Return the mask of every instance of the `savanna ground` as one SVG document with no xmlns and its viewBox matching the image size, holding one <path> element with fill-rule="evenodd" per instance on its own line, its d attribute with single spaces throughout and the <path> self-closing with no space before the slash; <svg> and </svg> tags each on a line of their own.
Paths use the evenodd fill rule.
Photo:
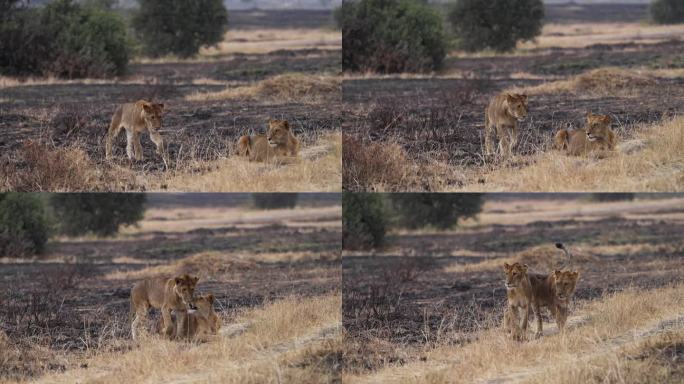
<svg viewBox="0 0 684 384">
<path fill-rule="evenodd" d="M 338 195 L 300 197 L 300 206 L 295 209 L 260 211 L 244 205 L 245 198 L 235 195 L 185 195 L 164 194 L 149 196 L 150 205 L 138 227 L 126 227 L 114 238 L 59 238 L 50 242 L 47 255 L 35 260 L 0 259 L 0 383 L 33 381 L 49 383 L 218 382 L 253 383 L 286 382 L 339 382 L 339 353 L 341 314 L 341 272 L 340 268 L 341 210 Z M 222 329 L 214 339 L 205 343 L 171 341 L 152 335 L 146 338 L 143 345 L 137 345 L 130 339 L 129 292 L 134 283 L 147 277 L 176 275 L 181 272 L 200 276 L 196 294 L 213 293 L 216 297 L 215 309 L 222 321 Z M 151 311 L 150 324 L 159 317 L 159 311 Z"/>
<path fill-rule="evenodd" d="M 684 378 L 684 278 L 681 272 L 684 265 L 684 195 L 647 195 L 632 202 L 595 203 L 576 195 L 525 196 L 507 194 L 488 197 L 481 214 L 448 231 L 419 230 L 391 232 L 384 248 L 371 252 L 343 251 L 343 321 L 346 339 L 342 379 L 349 383 L 499 383 L 518 382 L 541 383 L 680 383 Z M 524 262 L 535 272 L 549 272 L 567 262 L 554 244 L 562 241 L 574 255 L 568 267 L 581 272 L 570 314 L 569 326 L 564 335 L 558 333 L 554 320 L 546 313 L 543 338 L 532 338 L 536 325 L 532 322 L 528 341 L 516 342 L 507 337 L 500 328 L 506 297 L 503 262 Z"/>
<path fill-rule="evenodd" d="M 433 74 L 388 76 L 349 74 L 342 85 L 347 118 L 343 121 L 344 141 L 344 167 L 343 186 L 344 190 L 412 191 L 681 191 L 684 184 L 684 120 L 680 115 L 684 93 L 683 25 L 661 26 L 647 24 L 647 5 L 609 4 L 579 5 L 548 5 L 543 33 L 535 42 L 520 43 L 514 52 L 508 54 L 451 52 L 442 71 Z M 520 142 L 514 157 L 506 162 L 484 158 L 483 153 L 484 111 L 491 97 L 504 90 L 525 92 L 530 95 L 528 119 L 520 125 Z M 612 116 L 612 126 L 622 143 L 617 151 L 604 159 L 568 157 L 551 149 L 552 136 L 561 128 L 582 127 L 588 111 Z"/>
<path fill-rule="evenodd" d="M 162 190 L 207 191 L 340 191 L 341 174 L 340 87 L 341 31 L 333 29 L 331 11 L 234 11 L 230 13 L 230 25 L 224 41 L 216 46 L 202 49 L 196 58 L 183 60 L 170 57 L 159 59 L 138 58 L 129 64 L 128 75 L 119 78 L 71 80 L 37 78 L 21 79 L 0 77 L 0 190 L 97 191 Z M 154 144 L 143 134 L 144 161 L 131 164 L 125 155 L 125 133 L 121 133 L 116 142 L 114 162 L 106 162 L 104 156 L 104 136 L 117 105 L 140 99 L 165 103 L 162 134 L 168 142 L 169 161 L 165 164 L 154 152 Z M 288 165 L 250 163 L 234 156 L 236 138 L 249 132 L 264 133 L 269 119 L 287 119 L 302 142 L 301 162 Z"/>
</svg>

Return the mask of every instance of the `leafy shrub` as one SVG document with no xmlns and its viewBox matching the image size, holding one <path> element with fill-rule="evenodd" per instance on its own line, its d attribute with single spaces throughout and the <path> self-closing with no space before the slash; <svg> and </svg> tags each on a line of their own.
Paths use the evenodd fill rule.
<svg viewBox="0 0 684 384">
<path fill-rule="evenodd" d="M 515 48 L 517 41 L 522 40 L 531 40 L 540 34 L 542 29 L 542 20 L 544 16 L 544 5 L 542 0 L 457 0 L 450 9 L 448 13 L 448 18 L 461 48 L 468 51 L 475 51 L 487 49 L 492 49 L 496 51 L 509 51 Z"/>
<path fill-rule="evenodd" d="M 630 201 L 635 199 L 635 193 L 592 193 L 589 197 L 590 201 L 602 202 L 619 201 Z"/>
<path fill-rule="evenodd" d="M 0 71 L 7 74 L 18 75 L 48 75 L 71 78 L 88 77 L 103 77 L 124 74 L 129 58 L 129 44 L 124 23 L 114 14 L 98 7 L 84 7 L 70 0 L 56 0 L 41 8 L 31 8 L 23 6 L 21 1 L 5 6 L 8 12 L 3 12 L 0 22 Z"/>
<path fill-rule="evenodd" d="M 139 0 L 140 8 L 133 18 L 133 26 L 144 46 L 146 53 L 155 57 L 171 54 L 175 54 L 182 57 L 188 57 L 196 54 L 202 45 L 212 45 L 222 41 L 228 22 L 228 14 L 222 0 Z"/>
<path fill-rule="evenodd" d="M 427 226 L 431 226 L 442 229 L 446 229 L 455 226 L 460 218 L 467 217 L 472 217 L 481 211 L 484 202 L 482 194 L 474 193 L 442 194 L 428 193 L 405 193 L 391 195 L 391 200 L 397 214 L 398 225 L 407 228 L 419 228 Z"/>
<path fill-rule="evenodd" d="M 0 256 L 13 257 L 24 257 L 42 253 L 48 240 L 50 229 L 46 214 L 44 205 L 37 195 L 26 193 L 6 193 L 0 195 Z"/>
<path fill-rule="evenodd" d="M 121 225 L 130 225 L 135 224 L 142 219 L 145 211 L 146 195 L 139 193 L 61 193 L 51 195 L 50 204 L 57 219 L 60 232 L 70 236 L 82 235 L 92 233 L 101 236 L 109 236 L 116 233 Z"/>
<path fill-rule="evenodd" d="M 430 71 L 440 67 L 446 54 L 447 44 L 441 17 L 438 12 L 420 0 L 360 0 L 356 1 L 345 1 L 336 13 L 336 19 L 343 32 L 343 70 L 370 71 L 385 73 Z"/>
<path fill-rule="evenodd" d="M 382 194 L 368 193 L 343 193 L 343 248 L 351 250 L 356 249 L 361 249 L 380 246 L 383 242 L 387 226 L 388 214 Z"/>
<path fill-rule="evenodd" d="M 255 207 L 261 209 L 270 209 L 289 208 L 293 208 L 297 205 L 298 195 L 297 193 L 254 193 L 252 196 L 253 202 Z"/>
<path fill-rule="evenodd" d="M 656 23 L 661 24 L 669 24 L 684 23 L 684 2 L 681 0 L 653 0 L 650 7 L 651 16 Z"/>
</svg>

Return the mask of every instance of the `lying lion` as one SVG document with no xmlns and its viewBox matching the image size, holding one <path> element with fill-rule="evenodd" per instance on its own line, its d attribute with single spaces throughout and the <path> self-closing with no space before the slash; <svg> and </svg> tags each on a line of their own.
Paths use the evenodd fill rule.
<svg viewBox="0 0 684 384">
<path fill-rule="evenodd" d="M 209 294 L 205 296 L 200 296 L 195 299 L 196 311 L 177 314 L 173 319 L 174 325 L 178 321 L 179 317 L 185 317 L 184 324 L 182 327 L 174 327 L 174 332 L 171 337 L 177 339 L 182 338 L 197 341 L 207 341 L 212 335 L 216 335 L 220 328 L 221 324 L 220 320 L 213 307 L 215 298 L 213 294 Z M 163 322 L 160 318 L 157 325 L 157 331 L 163 334 Z"/>
<path fill-rule="evenodd" d="M 581 129 L 572 130 L 562 129 L 555 134 L 554 141 L 554 148 L 558 150 L 566 150 L 569 155 L 579 156 L 588 154 L 592 152 L 611 151 L 615 149 L 617 142 L 617 135 L 610 129 L 611 119 L 608 115 L 597 115 L 590 112 L 586 116 L 586 127 Z"/>
<path fill-rule="evenodd" d="M 287 120 L 270 120 L 268 130 L 266 135 L 261 134 L 241 136 L 238 141 L 238 155 L 248 157 L 250 161 L 267 162 L 276 159 L 292 159 L 298 156 L 300 148 L 300 142 L 294 135 Z"/>
<path fill-rule="evenodd" d="M 194 290 L 199 278 L 185 274 L 181 276 L 169 279 L 158 278 L 156 279 L 148 279 L 135 284 L 131 290 L 130 303 L 131 317 L 136 316 L 131 324 L 132 337 L 135 341 L 138 335 L 137 330 L 141 322 L 144 322 L 150 308 L 160 309 L 163 322 L 163 334 L 173 338 L 175 325 L 170 315 L 172 310 L 179 314 L 185 314 L 193 306 L 194 296 Z M 181 328 L 185 327 L 185 317 L 181 316 L 177 326 Z"/>
</svg>

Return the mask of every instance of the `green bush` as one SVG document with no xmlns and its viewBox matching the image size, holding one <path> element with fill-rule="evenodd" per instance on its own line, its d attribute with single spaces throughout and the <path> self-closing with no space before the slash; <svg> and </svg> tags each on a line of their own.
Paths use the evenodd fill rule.
<svg viewBox="0 0 684 384">
<path fill-rule="evenodd" d="M 133 18 L 133 25 L 148 55 L 155 57 L 172 54 L 182 57 L 189 57 L 195 55 L 203 45 L 212 45 L 222 41 L 228 22 L 228 14 L 222 0 L 139 0 L 140 8 Z"/>
<path fill-rule="evenodd" d="M 50 228 L 43 202 L 37 195 L 28 193 L 6 193 L 0 195 L 0 256 L 9 257 L 24 257 L 42 253 L 49 236 Z"/>
<path fill-rule="evenodd" d="M 388 212 L 384 200 L 384 196 L 380 194 L 370 193 L 343 193 L 343 249 L 353 250 L 354 249 L 362 249 L 379 246 L 383 244 L 385 234 L 388 223 Z"/>
<path fill-rule="evenodd" d="M 259 209 L 268 209 L 291 208 L 295 208 L 298 198 L 298 193 L 255 193 L 251 195 L 255 207 Z"/>
<path fill-rule="evenodd" d="M 124 74 L 129 58 L 129 43 L 123 21 L 113 13 L 97 7 L 85 7 L 71 0 L 54 0 L 42 8 L 31 8 L 23 6 L 21 2 L 6 3 L 2 7 L 7 9 L 0 21 L 0 71 L 5 74 L 18 75 L 47 75 L 70 78 L 93 77 L 103 77 Z"/>
<path fill-rule="evenodd" d="M 109 236 L 115 234 L 121 225 L 133 225 L 142 219 L 145 211 L 146 195 L 139 193 L 59 193 L 51 195 L 50 202 L 61 233 L 70 236 L 77 236 L 91 233 L 100 236 Z"/>
<path fill-rule="evenodd" d="M 470 52 L 488 49 L 492 49 L 500 52 L 509 51 L 515 48 L 516 44 L 519 40 L 530 40 L 541 34 L 544 15 L 544 5 L 542 0 L 457 0 L 448 11 L 448 19 L 451 24 L 460 48 Z"/>
<path fill-rule="evenodd" d="M 440 68 L 447 51 L 447 42 L 442 23 L 442 19 L 438 12 L 419 0 L 358 0 L 343 2 L 343 6 L 336 11 L 336 20 L 343 32 L 343 55 L 342 62 L 344 70 L 359 71 L 371 71 L 385 73 L 430 71 Z"/>
<path fill-rule="evenodd" d="M 653 21 L 659 24 L 669 24 L 684 23 L 684 1 L 680 0 L 653 0 L 651 3 L 650 10 Z"/>
<path fill-rule="evenodd" d="M 445 229 L 455 226 L 460 218 L 467 217 L 472 217 L 479 213 L 484 202 L 482 194 L 474 193 L 443 194 L 435 193 L 404 193 L 391 195 L 392 204 L 397 214 L 397 224 L 402 227 L 409 228 L 420 228 L 428 226 Z"/>
</svg>

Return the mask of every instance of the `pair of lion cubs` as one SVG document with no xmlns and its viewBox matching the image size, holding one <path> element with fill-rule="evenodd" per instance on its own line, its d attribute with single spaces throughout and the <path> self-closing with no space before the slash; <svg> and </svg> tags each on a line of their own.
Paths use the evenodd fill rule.
<svg viewBox="0 0 684 384">
<path fill-rule="evenodd" d="M 503 93 L 494 97 L 490 102 L 485 113 L 485 153 L 490 156 L 494 154 L 494 142 L 498 137 L 498 151 L 504 157 L 509 157 L 518 141 L 518 128 L 517 124 L 525 119 L 528 113 L 528 96 L 523 94 Z M 589 112 L 586 116 L 586 127 L 574 130 L 562 129 L 555 134 L 554 141 L 554 148 L 558 150 L 564 150 L 571 155 L 586 155 L 593 151 L 611 150 L 615 148 L 617 140 L 615 133 L 610 129 L 611 119 L 606 115 L 596 115 Z"/>
<path fill-rule="evenodd" d="M 113 141 L 123 128 L 126 132 L 127 140 L 126 152 L 129 159 L 142 160 L 143 154 L 140 138 L 143 133 L 148 132 L 151 139 L 156 146 L 156 153 L 165 159 L 166 151 L 165 143 L 159 131 L 162 125 L 162 114 L 165 104 L 152 103 L 144 100 L 140 100 L 134 103 L 126 103 L 118 107 L 113 116 L 106 136 L 105 151 L 107 159 L 111 159 L 112 153 Z M 287 120 L 270 120 L 268 129 L 266 134 L 247 135 L 239 137 L 238 144 L 238 155 L 248 157 L 250 161 L 257 161 L 264 162 L 279 158 L 295 158 L 299 155 L 300 143 L 293 133 Z"/>
<path fill-rule="evenodd" d="M 511 334 L 515 340 L 524 340 L 527 330 L 529 314 L 533 310 L 536 317 L 537 325 L 536 337 L 542 336 L 542 327 L 541 308 L 547 307 L 553 315 L 560 331 L 563 331 L 567 319 L 569 302 L 575 290 L 576 284 L 579 278 L 579 271 L 565 271 L 557 270 L 547 275 L 543 274 L 529 274 L 527 265 L 516 263 L 512 264 L 504 263 L 504 270 L 506 277 L 505 283 L 507 291 L 507 305 L 504 315 L 504 329 Z"/>
<path fill-rule="evenodd" d="M 131 290 L 130 303 L 131 317 L 135 316 L 131 324 L 132 337 L 135 341 L 138 337 L 138 328 L 141 322 L 145 322 L 149 308 L 155 308 L 161 311 L 162 319 L 155 327 L 157 332 L 172 339 L 187 339 L 205 341 L 212 335 L 217 333 L 221 324 L 218 316 L 213 309 L 214 299 L 213 294 L 204 295 L 194 298 L 194 291 L 199 278 L 184 275 L 169 279 L 160 278 L 144 280 L 135 284 Z M 172 317 L 171 311 L 175 311 L 175 318 Z M 188 310 L 196 308 L 193 313 Z"/>
</svg>

